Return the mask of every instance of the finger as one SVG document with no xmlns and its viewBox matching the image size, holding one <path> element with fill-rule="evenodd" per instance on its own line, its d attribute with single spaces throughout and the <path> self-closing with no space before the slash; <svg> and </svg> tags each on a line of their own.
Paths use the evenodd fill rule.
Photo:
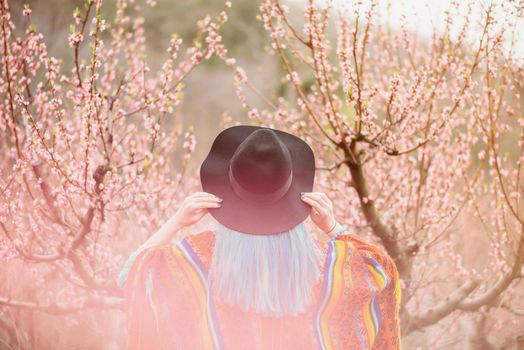
<svg viewBox="0 0 524 350">
<path fill-rule="evenodd" d="M 194 203 L 193 206 L 194 209 L 209 208 L 213 208 L 220 207 L 221 205 L 221 204 L 215 201 L 201 201 Z"/>
<path fill-rule="evenodd" d="M 304 194 L 304 195 L 310 197 L 318 199 L 322 199 L 323 197 L 321 196 L 321 192 L 307 192 L 305 193 Z"/>
<path fill-rule="evenodd" d="M 323 198 L 328 205 L 331 205 L 332 203 L 331 199 L 323 192 L 320 192 L 321 197 Z"/>
<path fill-rule="evenodd" d="M 207 192 L 197 191 L 199 192 L 194 192 L 189 196 L 192 197 L 197 197 L 202 196 L 207 194 Z"/>
<path fill-rule="evenodd" d="M 194 198 L 217 198 L 219 197 L 215 195 L 207 192 L 194 192 L 191 197 Z"/>
<path fill-rule="evenodd" d="M 303 198 L 302 200 L 307 203 L 311 205 L 319 214 L 323 212 L 324 209 L 322 203 L 321 204 L 318 200 L 311 198 Z"/>
<path fill-rule="evenodd" d="M 321 206 L 322 204 L 319 199 L 314 197 L 314 196 L 309 195 L 305 195 L 301 197 L 302 200 L 312 205 L 317 206 Z"/>
<path fill-rule="evenodd" d="M 305 198 L 309 198 L 313 200 L 319 204 L 320 206 L 324 207 L 329 208 L 329 204 L 324 201 L 318 194 L 314 193 L 310 193 L 305 195 Z"/>
<path fill-rule="evenodd" d="M 211 208 L 216 208 L 220 207 L 220 203 L 216 202 L 191 202 L 193 203 L 189 203 L 186 208 L 191 212 L 195 212 L 200 209 Z"/>
<path fill-rule="evenodd" d="M 207 208 L 199 208 L 193 211 L 193 214 L 200 215 L 204 214 L 209 212 L 209 209 L 213 209 L 211 208 L 217 209 L 217 207 L 213 207 L 215 206 Z"/>
<path fill-rule="evenodd" d="M 313 192 L 312 195 L 313 196 L 316 198 L 318 198 L 321 202 L 325 204 L 326 207 L 330 207 L 330 201 L 326 194 L 322 192 Z"/>
<path fill-rule="evenodd" d="M 191 199 L 193 203 L 194 202 L 211 201 L 215 202 L 220 201 L 221 201 L 221 199 L 212 195 L 205 195 L 207 196 L 202 195 L 202 196 L 195 197 Z"/>
</svg>

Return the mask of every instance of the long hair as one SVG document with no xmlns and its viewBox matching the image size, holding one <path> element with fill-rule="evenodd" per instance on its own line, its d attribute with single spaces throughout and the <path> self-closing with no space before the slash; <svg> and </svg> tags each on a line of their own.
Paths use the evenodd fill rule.
<svg viewBox="0 0 524 350">
<path fill-rule="evenodd" d="M 274 235 L 252 235 L 235 231 L 215 221 L 216 234 L 209 278 L 210 285 L 227 304 L 233 306 L 238 306 L 245 311 L 250 310 L 279 317 L 285 315 L 302 313 L 311 301 L 313 287 L 320 277 L 320 262 L 321 256 L 319 247 L 307 230 L 303 221 L 286 232 Z"/>
</svg>

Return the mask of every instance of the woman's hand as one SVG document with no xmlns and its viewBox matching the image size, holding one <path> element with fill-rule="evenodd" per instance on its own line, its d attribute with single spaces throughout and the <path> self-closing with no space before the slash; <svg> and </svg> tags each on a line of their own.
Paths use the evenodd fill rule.
<svg viewBox="0 0 524 350">
<path fill-rule="evenodd" d="M 312 207 L 311 211 L 310 216 L 312 220 L 323 232 L 328 233 L 333 232 L 333 230 L 338 224 L 334 215 L 333 210 L 333 205 L 331 201 L 324 192 L 302 192 L 301 199 Z"/>
<path fill-rule="evenodd" d="M 199 221 L 207 212 L 207 208 L 217 208 L 221 206 L 221 199 L 210 193 L 204 192 L 195 192 L 185 198 L 180 207 L 174 215 L 173 219 L 181 228 L 192 225 Z"/>
<path fill-rule="evenodd" d="M 161 246 L 171 241 L 183 227 L 191 225 L 195 223 L 203 217 L 207 212 L 207 208 L 219 208 L 221 199 L 209 193 L 203 192 L 196 192 L 185 198 L 177 212 L 173 215 L 163 224 L 161 228 L 150 237 L 137 250 L 138 253 L 146 249 L 157 246 Z"/>
</svg>

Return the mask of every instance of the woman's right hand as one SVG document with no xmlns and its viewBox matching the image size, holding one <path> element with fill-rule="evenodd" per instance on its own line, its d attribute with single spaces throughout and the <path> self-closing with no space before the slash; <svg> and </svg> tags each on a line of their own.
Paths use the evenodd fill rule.
<svg viewBox="0 0 524 350">
<path fill-rule="evenodd" d="M 337 222 L 333 212 L 333 205 L 331 201 L 324 192 L 302 192 L 301 199 L 312 207 L 311 211 L 310 216 L 312 220 L 323 232 L 327 233 L 334 228 L 337 224 Z"/>
<path fill-rule="evenodd" d="M 222 200 L 213 194 L 206 192 L 195 192 L 185 198 L 177 212 L 174 215 L 173 219 L 181 228 L 192 225 L 199 221 L 208 211 L 207 208 L 219 208 Z"/>
</svg>

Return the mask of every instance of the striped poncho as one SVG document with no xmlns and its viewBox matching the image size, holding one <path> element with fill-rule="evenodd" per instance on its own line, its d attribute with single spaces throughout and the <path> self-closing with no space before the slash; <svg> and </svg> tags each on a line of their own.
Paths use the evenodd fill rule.
<svg viewBox="0 0 524 350">
<path fill-rule="evenodd" d="M 226 350 L 241 349 L 301 349 L 400 349 L 398 316 L 400 299 L 400 288 L 397 270 L 391 258 L 374 246 L 351 234 L 339 236 L 334 240 L 321 243 L 325 258 L 322 277 L 313 289 L 315 298 L 303 314 L 277 318 L 241 310 L 223 303 L 208 287 L 207 276 L 213 251 L 214 231 L 205 231 L 186 238 L 176 245 L 150 248 L 130 256 L 118 278 L 118 283 L 124 290 L 126 302 L 127 328 L 127 349 L 189 349 L 193 350 L 222 349 Z"/>
</svg>

